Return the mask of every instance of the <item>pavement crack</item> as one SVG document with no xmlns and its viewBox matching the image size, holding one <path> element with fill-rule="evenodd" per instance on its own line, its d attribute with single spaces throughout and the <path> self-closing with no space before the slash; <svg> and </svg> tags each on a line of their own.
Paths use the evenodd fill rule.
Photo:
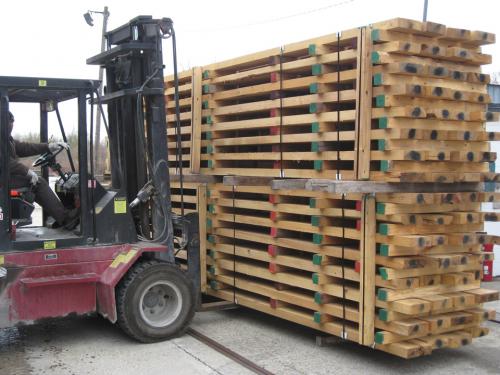
<svg viewBox="0 0 500 375">
<path fill-rule="evenodd" d="M 172 341 L 174 345 L 178 348 L 183 351 L 190 356 L 210 369 L 219 375 L 225 375 L 219 371 L 192 353 L 178 344 L 176 342 Z"/>
</svg>

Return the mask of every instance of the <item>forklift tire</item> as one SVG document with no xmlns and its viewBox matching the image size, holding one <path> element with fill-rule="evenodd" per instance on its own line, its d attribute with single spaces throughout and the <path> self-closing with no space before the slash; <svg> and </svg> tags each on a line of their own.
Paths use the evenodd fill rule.
<svg viewBox="0 0 500 375">
<path fill-rule="evenodd" d="M 149 343 L 161 341 L 182 335 L 187 329 L 195 313 L 195 300 L 191 283 L 184 273 L 180 268 L 172 264 L 151 260 L 137 262 L 128 272 L 116 287 L 117 322 L 124 332 L 131 337 L 143 343 Z"/>
</svg>

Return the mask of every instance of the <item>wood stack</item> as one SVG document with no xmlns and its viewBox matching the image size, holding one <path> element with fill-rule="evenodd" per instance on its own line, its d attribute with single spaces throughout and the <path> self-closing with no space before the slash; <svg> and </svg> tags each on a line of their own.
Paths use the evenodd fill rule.
<svg viewBox="0 0 500 375">
<path fill-rule="evenodd" d="M 218 184 L 209 187 L 207 260 L 210 283 L 209 294 L 293 321 L 338 336 L 343 336 L 356 342 L 363 342 L 363 312 L 363 305 L 360 278 L 360 260 L 362 256 L 362 194 L 351 195 L 347 198 L 337 194 L 328 194 L 299 190 L 272 190 L 268 187 L 258 186 L 229 186 Z M 373 307 L 369 321 L 374 319 Z"/>
<path fill-rule="evenodd" d="M 361 30 L 353 30 L 306 41 L 211 65 L 204 68 L 203 77 L 203 109 L 202 173 L 216 175 L 269 176 L 293 178 L 306 178 L 355 179 L 356 151 L 357 83 L 359 76 Z"/>
<path fill-rule="evenodd" d="M 206 228 L 206 284 L 208 294 L 405 358 L 427 355 L 437 348 L 462 346 L 489 332 L 480 324 L 494 313 L 482 307 L 482 303 L 499 298 L 498 292 L 480 288 L 483 261 L 493 256 L 483 249 L 499 242 L 497 237 L 484 234 L 484 221 L 497 221 L 497 214 L 481 212 L 481 202 L 500 201 L 499 193 L 494 193 L 499 176 L 494 171 L 495 154 L 490 151 L 490 141 L 499 140 L 497 133 L 485 131 L 485 122 L 496 120 L 498 116 L 487 111 L 489 77 L 481 73 L 480 66 L 490 62 L 491 57 L 480 52 L 481 45 L 495 42 L 494 34 L 449 28 L 435 23 L 395 19 L 366 27 L 300 42 L 196 69 L 203 82 L 195 87 L 194 70 L 182 75 L 181 118 L 185 166 L 193 172 L 213 176 L 207 190 L 207 213 L 200 197 L 203 184 L 187 185 L 189 208 L 199 210 L 201 226 Z M 170 155 L 175 153 L 172 101 L 168 111 Z M 179 187 L 175 184 L 173 206 L 179 209 Z"/>
<path fill-rule="evenodd" d="M 485 335 L 487 331 L 480 323 L 495 316 L 495 311 L 481 308 L 482 303 L 498 299 L 499 291 L 480 289 L 483 259 L 492 255 L 483 251 L 484 245 L 495 243 L 497 239 L 484 233 L 484 221 L 497 221 L 497 213 L 481 212 L 481 203 L 499 199 L 498 193 L 487 193 L 470 192 L 466 193 L 392 193 L 376 195 L 377 229 L 377 274 L 386 286 L 377 283 L 377 313 L 375 341 L 380 349 L 388 351 L 397 350 L 396 354 L 411 357 L 426 351 L 428 345 L 430 350 L 445 347 L 456 347 L 469 344 L 472 338 Z"/>
</svg>

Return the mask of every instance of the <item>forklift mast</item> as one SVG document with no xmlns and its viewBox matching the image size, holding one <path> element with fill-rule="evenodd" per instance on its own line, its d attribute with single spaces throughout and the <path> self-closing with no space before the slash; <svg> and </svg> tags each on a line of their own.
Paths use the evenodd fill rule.
<svg viewBox="0 0 500 375">
<path fill-rule="evenodd" d="M 134 211 L 134 218 L 140 238 L 167 245 L 168 251 L 159 253 L 162 259 L 173 262 L 173 231 L 169 176 L 167 155 L 166 122 L 163 73 L 162 40 L 170 36 L 172 21 L 168 18 L 154 19 L 150 16 L 138 16 L 125 25 L 106 33 L 106 51 L 88 59 L 87 64 L 100 65 L 106 69 L 106 78 L 104 96 L 97 98 L 98 105 L 107 104 L 109 125 L 108 129 L 110 156 L 112 188 L 125 192 L 129 203 L 146 192 L 150 194 L 149 199 L 138 206 Z"/>
</svg>

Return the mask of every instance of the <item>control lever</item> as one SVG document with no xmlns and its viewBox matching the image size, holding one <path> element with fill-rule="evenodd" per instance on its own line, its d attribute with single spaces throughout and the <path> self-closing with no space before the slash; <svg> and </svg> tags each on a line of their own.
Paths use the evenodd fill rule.
<svg viewBox="0 0 500 375">
<path fill-rule="evenodd" d="M 147 202 L 154 193 L 155 192 L 155 188 L 152 182 L 153 181 L 148 181 L 141 189 L 138 193 L 136 197 L 128 206 L 132 209 L 139 205 L 141 202 L 143 203 Z"/>
</svg>

